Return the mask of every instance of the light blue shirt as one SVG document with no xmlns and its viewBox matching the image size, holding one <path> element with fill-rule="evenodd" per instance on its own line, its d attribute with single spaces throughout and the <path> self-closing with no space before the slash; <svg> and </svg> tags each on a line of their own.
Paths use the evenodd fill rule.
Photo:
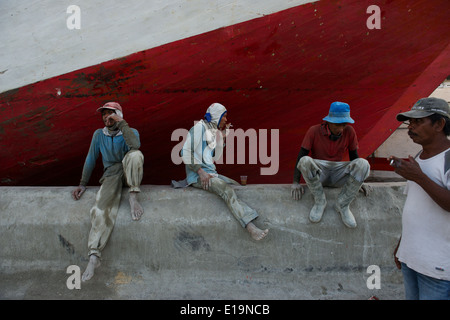
<svg viewBox="0 0 450 320">
<path fill-rule="evenodd" d="M 182 153 L 182 157 L 183 161 L 186 165 L 187 185 L 197 182 L 199 176 L 197 172 L 200 167 L 206 172 L 212 175 L 217 175 L 216 167 L 213 162 L 214 150 L 209 147 L 204 136 L 206 130 L 200 121 L 191 128 L 187 136 L 187 140 L 183 146 Z"/>
<path fill-rule="evenodd" d="M 88 154 L 86 158 L 80 184 L 87 185 L 99 155 L 101 152 L 104 170 L 113 165 L 121 162 L 130 148 L 126 143 L 123 135 L 109 136 L 105 135 L 102 129 L 98 129 L 94 132 L 93 136 Z M 134 132 L 139 142 L 139 135 L 138 130 L 130 128 Z"/>
</svg>

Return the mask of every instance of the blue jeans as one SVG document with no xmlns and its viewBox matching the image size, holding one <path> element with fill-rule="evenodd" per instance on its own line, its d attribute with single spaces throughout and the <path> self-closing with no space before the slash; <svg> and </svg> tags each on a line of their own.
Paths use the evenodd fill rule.
<svg viewBox="0 0 450 320">
<path fill-rule="evenodd" d="M 422 274 L 415 271 L 409 268 L 405 263 L 401 263 L 401 269 L 403 274 L 406 300 L 450 300 L 450 281 L 436 279 Z"/>
</svg>

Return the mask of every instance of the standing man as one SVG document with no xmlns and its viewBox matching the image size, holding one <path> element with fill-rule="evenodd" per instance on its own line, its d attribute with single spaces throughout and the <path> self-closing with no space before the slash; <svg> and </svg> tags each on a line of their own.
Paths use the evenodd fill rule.
<svg viewBox="0 0 450 320">
<path fill-rule="evenodd" d="M 318 223 L 322 218 L 327 202 L 322 186 L 333 187 L 342 187 L 334 209 L 340 214 L 343 222 L 348 228 L 356 228 L 357 224 L 355 219 L 349 208 L 350 204 L 356 196 L 370 172 L 370 166 L 367 160 L 358 157 L 357 151 L 358 147 L 358 141 L 354 128 L 347 124 L 355 122 L 350 116 L 350 108 L 347 103 L 339 102 L 333 102 L 330 107 L 328 116 L 323 118 L 324 123 L 312 126 L 307 132 L 298 155 L 291 192 L 293 200 L 299 200 L 304 192 L 303 186 L 299 184 L 302 174 L 315 202 L 309 216 L 310 222 Z M 345 151 L 349 153 L 350 161 L 342 161 Z M 364 185 L 363 190 L 367 197 L 368 191 Z"/>
<path fill-rule="evenodd" d="M 423 147 L 415 158 L 410 157 L 406 160 L 392 156 L 388 159 L 394 161 L 395 172 L 407 179 L 407 196 L 402 215 L 402 236 L 395 253 L 395 261 L 398 268 L 403 272 L 406 300 L 450 300 L 450 140 L 446 137 L 450 136 L 450 113 L 448 104 L 444 99 L 430 98 L 422 98 L 409 111 L 396 115 L 397 121 L 407 121 L 408 127 L 408 134 L 413 141 Z"/>
<path fill-rule="evenodd" d="M 214 103 L 208 108 L 203 120 L 197 122 L 190 130 L 188 134 L 182 150 L 182 159 L 186 166 L 186 171 L 187 177 L 180 186 L 192 185 L 194 187 L 206 190 L 219 196 L 224 200 L 234 217 L 238 220 L 242 227 L 246 229 L 254 240 L 262 240 L 267 234 L 269 229 L 263 230 L 259 229 L 252 221 L 258 217 L 257 212 L 242 201 L 238 199 L 234 191 L 229 185 L 229 183 L 237 183 L 230 179 L 217 173 L 214 160 L 219 158 L 222 154 L 226 132 L 231 124 L 227 125 L 227 111 L 225 107 L 218 103 Z"/>
<path fill-rule="evenodd" d="M 92 226 L 89 234 L 88 247 L 89 263 L 82 277 L 83 282 L 91 279 L 94 274 L 94 269 L 100 266 L 101 252 L 105 246 L 113 229 L 120 204 L 123 182 L 130 186 L 129 199 L 131 210 L 131 216 L 133 220 L 139 220 L 143 213 L 143 209 L 137 199 L 143 175 L 144 155 L 139 151 L 140 143 L 138 131 L 129 127 L 128 123 L 123 118 L 122 108 L 117 102 L 108 102 L 97 110 L 101 113 L 102 119 L 105 125 L 104 129 L 98 129 L 94 132 L 89 151 L 84 164 L 80 185 L 72 193 L 73 200 L 79 200 L 85 190 L 99 155 L 101 152 L 104 169 L 103 175 L 100 181 L 101 185 L 96 197 L 96 202 L 90 212 Z"/>
</svg>

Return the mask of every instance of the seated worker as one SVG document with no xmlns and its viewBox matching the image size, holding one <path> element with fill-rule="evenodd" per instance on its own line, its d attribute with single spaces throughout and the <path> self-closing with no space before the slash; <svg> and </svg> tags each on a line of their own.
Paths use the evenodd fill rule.
<svg viewBox="0 0 450 320">
<path fill-rule="evenodd" d="M 131 211 L 131 218 L 139 221 L 144 211 L 137 198 L 143 176 L 143 169 L 144 157 L 140 149 L 139 131 L 130 127 L 123 117 L 122 107 L 116 102 L 109 102 L 97 109 L 101 116 L 105 127 L 94 132 L 90 147 L 85 161 L 79 186 L 72 191 L 73 200 L 79 200 L 85 191 L 96 164 L 97 158 L 101 154 L 104 168 L 104 172 L 100 181 L 101 186 L 96 195 L 96 201 L 90 212 L 91 220 L 91 227 L 88 240 L 88 247 L 89 263 L 82 277 L 83 282 L 91 279 L 94 275 L 95 269 L 100 266 L 101 253 L 107 243 L 115 224 L 120 205 L 123 185 L 125 184 L 129 187 L 129 200 Z"/>
<path fill-rule="evenodd" d="M 229 183 L 239 184 L 233 180 L 218 174 L 213 160 L 220 158 L 223 148 L 226 132 L 230 125 L 227 125 L 227 111 L 225 107 L 218 103 L 213 103 L 208 109 L 203 119 L 197 122 L 190 130 L 188 134 L 182 150 L 182 159 L 185 164 L 187 177 L 184 181 L 180 182 L 171 181 L 174 187 L 182 187 L 190 185 L 194 187 L 206 190 L 219 196 L 224 200 L 234 217 L 238 220 L 242 227 L 246 229 L 254 240 L 262 240 L 268 233 L 268 229 L 262 230 L 255 226 L 253 222 L 258 216 L 257 212 L 238 198 Z"/>
<path fill-rule="evenodd" d="M 330 107 L 328 116 L 323 119 L 323 123 L 310 127 L 303 140 L 296 164 L 293 184 L 291 188 L 291 193 L 294 200 L 299 200 L 304 192 L 303 186 L 299 184 L 302 175 L 314 198 L 315 202 L 309 216 L 310 221 L 316 223 L 320 221 L 323 215 L 327 202 L 322 186 L 333 187 L 342 187 L 334 209 L 340 214 L 343 222 L 348 228 L 356 228 L 357 224 L 355 219 L 349 208 L 350 204 L 356 196 L 370 172 L 370 166 L 367 160 L 358 157 L 357 151 L 358 147 L 358 141 L 354 128 L 347 124 L 355 122 L 350 116 L 350 108 L 347 103 L 339 102 L 333 102 Z M 350 161 L 342 161 L 344 153 L 347 149 Z M 367 196 L 367 190 L 364 186 L 363 190 Z"/>
</svg>

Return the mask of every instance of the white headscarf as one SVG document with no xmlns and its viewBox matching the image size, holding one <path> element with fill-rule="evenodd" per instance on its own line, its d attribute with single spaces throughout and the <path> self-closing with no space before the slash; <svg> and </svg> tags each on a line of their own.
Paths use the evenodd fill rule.
<svg viewBox="0 0 450 320">
<path fill-rule="evenodd" d="M 219 103 L 212 103 L 207 110 L 203 120 L 201 120 L 206 130 L 205 131 L 206 142 L 211 149 L 214 149 L 216 145 L 216 134 L 219 129 L 218 127 L 223 116 L 227 111 L 223 105 Z"/>
</svg>

